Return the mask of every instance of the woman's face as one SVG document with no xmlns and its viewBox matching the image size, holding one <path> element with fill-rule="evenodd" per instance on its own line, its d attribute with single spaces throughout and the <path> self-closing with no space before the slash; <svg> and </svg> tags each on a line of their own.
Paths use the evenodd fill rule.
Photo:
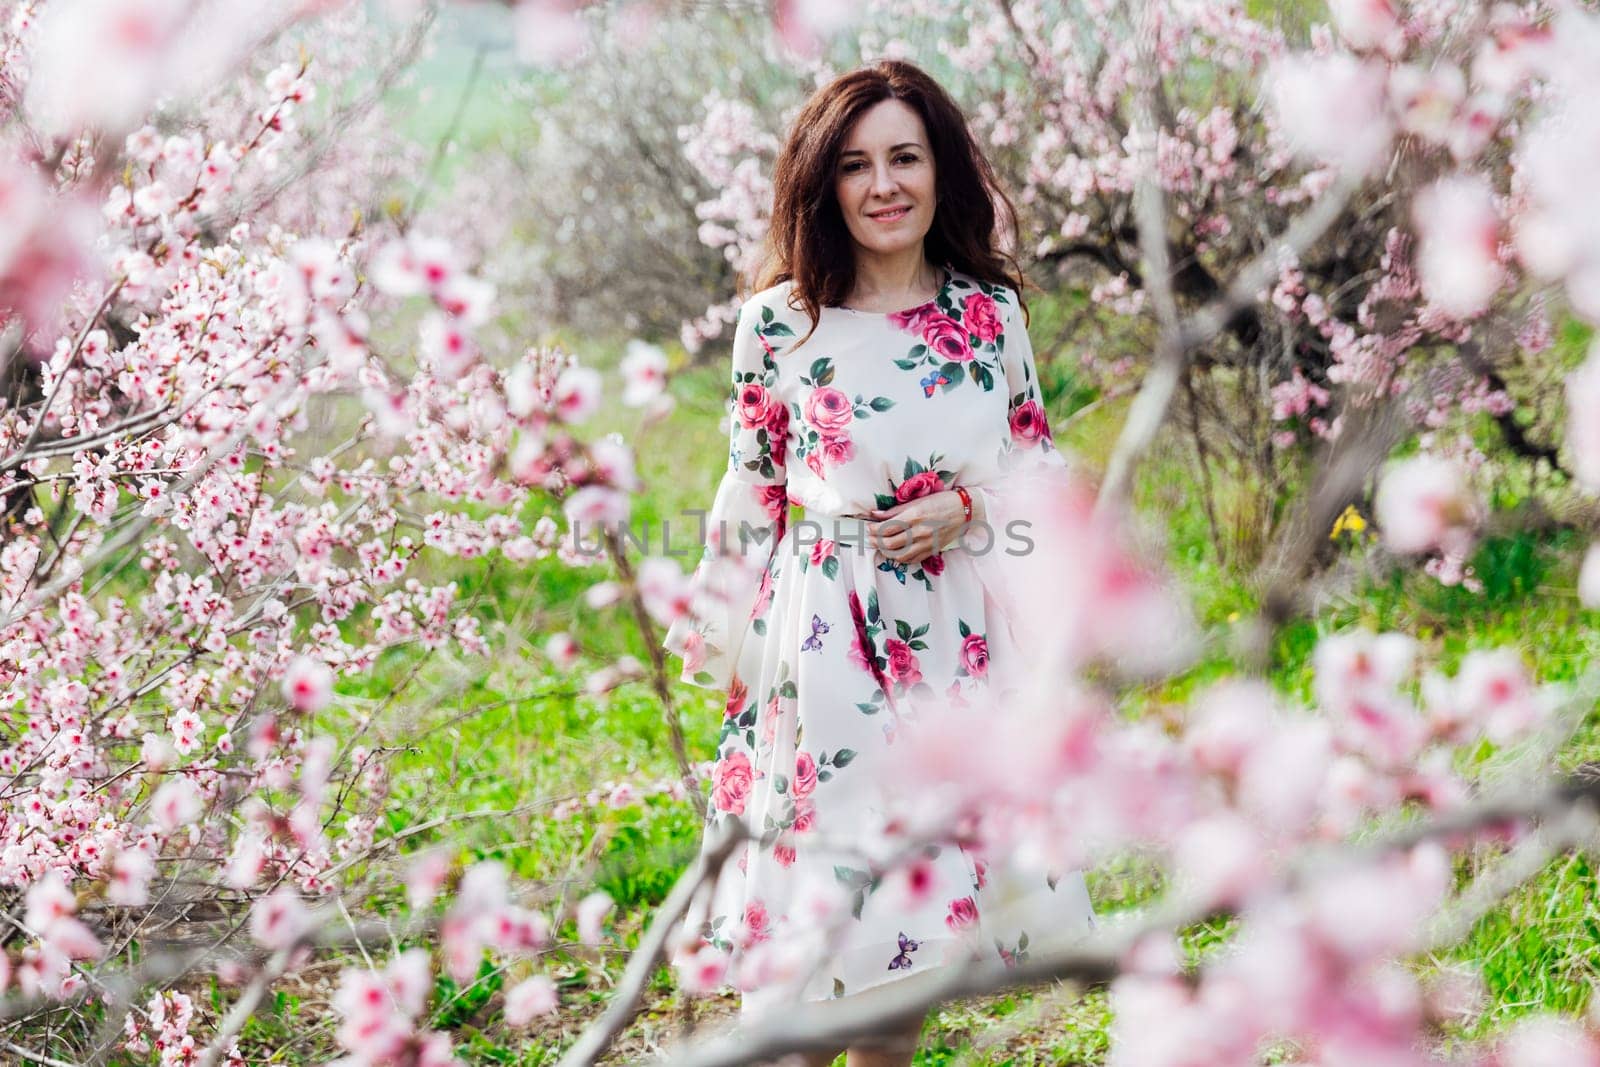
<svg viewBox="0 0 1600 1067">
<path fill-rule="evenodd" d="M 920 245 L 932 224 L 936 202 L 934 161 L 920 115 L 902 101 L 890 98 L 875 105 L 860 116 L 846 135 L 835 169 L 835 194 L 847 227 L 856 244 L 869 251 L 887 255 Z M 887 209 L 903 209 L 896 213 L 882 214 Z"/>
</svg>

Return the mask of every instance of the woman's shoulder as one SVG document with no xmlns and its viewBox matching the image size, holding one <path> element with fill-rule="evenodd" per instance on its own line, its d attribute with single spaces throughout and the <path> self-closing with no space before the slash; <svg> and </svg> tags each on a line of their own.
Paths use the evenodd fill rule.
<svg viewBox="0 0 1600 1067">
<path fill-rule="evenodd" d="M 776 316 L 794 312 L 794 308 L 790 307 L 789 301 L 794 285 L 793 279 L 786 279 L 753 294 L 745 300 L 741 306 L 741 314 L 751 313 L 766 319 Z"/>
</svg>

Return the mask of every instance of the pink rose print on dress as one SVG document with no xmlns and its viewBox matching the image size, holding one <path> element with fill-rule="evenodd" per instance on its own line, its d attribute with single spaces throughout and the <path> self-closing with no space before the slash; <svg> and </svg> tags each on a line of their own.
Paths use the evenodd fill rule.
<svg viewBox="0 0 1600 1067">
<path fill-rule="evenodd" d="M 792 837 L 785 835 L 774 844 L 772 851 L 773 857 L 780 867 L 787 868 L 792 865 L 796 857 L 796 850 L 792 842 Z"/>
<path fill-rule="evenodd" d="M 971 632 L 964 621 L 959 623 L 963 638 L 961 653 L 961 664 L 964 674 L 979 678 L 986 676 L 989 657 L 988 646 L 984 635 Z"/>
<path fill-rule="evenodd" d="M 761 383 L 749 382 L 739 387 L 736 399 L 736 412 L 741 426 L 747 429 L 766 428 L 769 424 L 775 407 L 780 411 L 784 410 L 781 403 L 776 403 L 770 393 Z"/>
<path fill-rule="evenodd" d="M 787 435 L 789 419 L 788 409 L 779 401 L 770 406 L 768 417 L 765 424 L 772 461 L 777 466 L 784 466 L 787 458 Z"/>
<path fill-rule="evenodd" d="M 795 800 L 795 814 L 792 826 L 793 830 L 798 833 L 805 833 L 813 829 L 815 818 L 815 804 L 810 798 Z"/>
<path fill-rule="evenodd" d="M 1046 417 L 1042 407 L 1037 401 L 1029 399 L 1013 408 L 1010 417 L 1010 429 L 1013 440 L 1025 447 L 1036 447 L 1043 441 L 1052 441 Z"/>
<path fill-rule="evenodd" d="M 853 636 L 848 653 L 849 661 L 854 665 L 873 674 L 873 668 L 866 651 L 864 644 L 864 634 L 858 630 Z"/>
<path fill-rule="evenodd" d="M 923 328 L 922 336 L 930 351 L 940 358 L 948 361 L 965 362 L 972 360 L 976 356 L 970 346 L 966 327 L 948 316 L 942 315 L 929 320 Z"/>
<path fill-rule="evenodd" d="M 819 451 L 822 458 L 826 463 L 838 467 L 848 462 L 855 456 L 855 448 L 854 443 L 848 436 L 823 436 L 820 441 Z"/>
<path fill-rule="evenodd" d="M 779 523 L 780 527 L 786 522 L 788 505 L 787 487 L 783 484 L 763 485 L 756 487 L 757 495 L 769 519 Z M 776 536 L 781 536 L 781 532 Z"/>
<path fill-rule="evenodd" d="M 825 437 L 841 435 L 854 418 L 854 406 L 843 392 L 835 388 L 823 386 L 814 390 L 807 399 L 805 409 L 806 421 Z"/>
<path fill-rule="evenodd" d="M 771 568 L 763 571 L 755 602 L 752 607 L 750 617 L 754 619 L 764 615 L 770 605 L 774 593 Z"/>
<path fill-rule="evenodd" d="M 947 317 L 939 308 L 936 299 L 914 308 L 892 314 L 888 317 L 891 325 L 900 330 L 919 335 L 923 334 L 928 323 L 936 318 Z"/>
<path fill-rule="evenodd" d="M 775 739 L 776 728 L 782 713 L 778 695 L 775 691 L 767 703 L 762 722 L 762 741 L 764 747 L 770 747 Z"/>
<path fill-rule="evenodd" d="M 975 901 L 972 897 L 968 896 L 949 901 L 946 923 L 951 930 L 959 932 L 976 925 L 978 918 L 978 909 Z"/>
<path fill-rule="evenodd" d="M 818 770 L 814 757 L 808 752 L 802 751 L 797 754 L 795 775 L 790 794 L 797 800 L 810 796 L 815 789 L 818 779 Z"/>
<path fill-rule="evenodd" d="M 896 503 L 902 503 L 943 491 L 944 487 L 943 481 L 938 472 L 925 469 L 902 482 L 895 490 Z"/>
<path fill-rule="evenodd" d="M 921 567 L 928 575 L 936 577 L 944 572 L 945 561 L 941 553 L 934 553 L 924 559 L 921 563 Z"/>
<path fill-rule="evenodd" d="M 725 718 L 731 719 L 735 717 L 743 710 L 748 694 L 748 688 L 745 682 L 735 675 L 731 681 L 729 686 L 725 708 Z"/>
<path fill-rule="evenodd" d="M 768 912 L 764 903 L 758 900 L 752 900 L 746 906 L 743 918 L 744 924 L 744 947 L 749 947 L 767 941 L 770 937 L 770 922 Z"/>
<path fill-rule="evenodd" d="M 822 539 L 812 546 L 809 563 L 813 566 L 819 566 L 825 561 L 835 556 L 836 544 L 832 539 Z"/>
<path fill-rule="evenodd" d="M 713 776 L 713 799 L 716 809 L 737 815 L 742 814 L 753 783 L 754 775 L 752 765 L 743 751 L 734 750 L 715 765 Z"/>
<path fill-rule="evenodd" d="M 909 688 L 922 680 L 918 658 L 908 642 L 897 638 L 889 638 L 885 643 L 885 654 L 887 658 L 889 676 L 902 686 Z"/>
<path fill-rule="evenodd" d="M 998 306 L 991 296 L 981 292 L 969 294 L 963 303 L 963 323 L 968 332 L 976 337 L 984 344 L 992 344 L 1001 332 L 1001 324 Z"/>
</svg>

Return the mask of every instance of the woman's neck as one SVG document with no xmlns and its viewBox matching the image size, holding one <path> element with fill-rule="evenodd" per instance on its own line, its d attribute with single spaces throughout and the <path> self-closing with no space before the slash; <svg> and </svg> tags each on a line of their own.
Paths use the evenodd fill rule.
<svg viewBox="0 0 1600 1067">
<path fill-rule="evenodd" d="M 863 310 L 874 310 L 880 306 L 891 311 L 916 304 L 919 299 L 930 299 L 938 291 L 939 273 L 937 267 L 927 262 L 921 245 L 914 249 L 888 256 L 858 253 L 855 265 L 855 281 L 853 289 L 845 301 L 845 306 Z"/>
</svg>

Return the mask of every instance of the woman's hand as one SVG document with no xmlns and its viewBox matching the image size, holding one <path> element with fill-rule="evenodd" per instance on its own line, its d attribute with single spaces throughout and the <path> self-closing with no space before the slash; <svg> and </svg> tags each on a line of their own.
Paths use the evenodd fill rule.
<svg viewBox="0 0 1600 1067">
<path fill-rule="evenodd" d="M 875 509 L 864 514 L 870 520 L 866 525 L 871 541 L 886 558 L 909 567 L 954 544 L 965 525 L 965 513 L 961 496 L 953 490 L 945 490 L 905 502 L 888 509 Z M 973 504 L 972 521 L 980 521 L 982 506 L 980 494 L 972 494 Z"/>
</svg>

